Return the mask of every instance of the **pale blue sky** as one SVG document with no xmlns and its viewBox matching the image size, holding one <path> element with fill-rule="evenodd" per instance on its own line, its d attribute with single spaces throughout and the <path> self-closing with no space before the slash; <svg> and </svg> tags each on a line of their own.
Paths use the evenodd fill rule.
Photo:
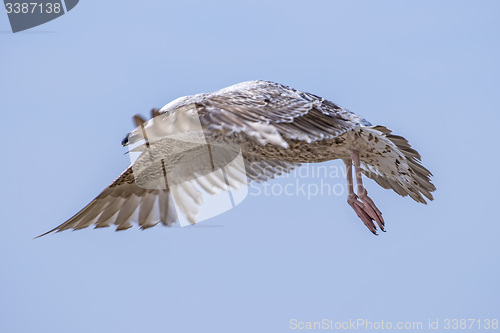
<svg viewBox="0 0 500 333">
<path fill-rule="evenodd" d="M 366 319 L 374 321 L 423 321 L 451 318 L 500 318 L 500 294 L 498 192 L 498 136 L 500 77 L 500 3 L 495 1 L 276 1 L 167 1 L 139 2 L 82 0 L 72 11 L 58 19 L 23 33 L 11 34 L 6 13 L 0 15 L 0 98 L 2 145 L 2 180 L 0 232 L 0 332 L 289 332 L 291 318 L 300 321 Z M 345 196 L 250 196 L 233 210 L 192 228 L 154 228 L 143 232 L 136 228 L 116 234 L 112 229 L 58 233 L 35 240 L 31 239 L 65 221 L 90 201 L 124 169 L 129 161 L 120 145 L 123 135 L 133 128 L 131 116 L 163 105 L 180 96 L 208 91 L 251 79 L 272 80 L 323 96 L 407 138 L 423 157 L 423 163 L 434 173 L 435 201 L 425 206 L 366 181 L 370 195 L 384 214 L 388 232 L 376 237 L 369 232 L 347 204 Z M 325 166 L 342 168 L 342 162 L 332 161 Z M 285 178 L 272 183 L 285 184 L 294 178 Z"/>
</svg>

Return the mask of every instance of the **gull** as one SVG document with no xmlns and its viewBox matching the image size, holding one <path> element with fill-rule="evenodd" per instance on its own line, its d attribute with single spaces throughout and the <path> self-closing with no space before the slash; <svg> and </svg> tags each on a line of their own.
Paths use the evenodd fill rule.
<svg viewBox="0 0 500 333">
<path fill-rule="evenodd" d="M 96 228 L 116 226 L 116 230 L 129 229 L 135 221 L 142 229 L 150 228 L 160 223 L 169 227 L 177 222 L 179 210 L 194 222 L 200 200 L 197 190 L 184 184 L 195 183 L 212 194 L 228 185 L 213 176 L 202 181 L 200 175 L 209 176 L 210 168 L 197 160 L 205 146 L 188 143 L 200 139 L 210 146 L 211 170 L 223 167 L 240 155 L 243 163 L 227 170 L 231 174 L 244 172 L 247 182 L 261 182 L 290 171 L 304 163 L 316 163 L 338 159 L 345 163 L 347 174 L 347 202 L 368 229 L 375 235 L 378 229 L 385 231 L 385 222 L 380 211 L 370 197 L 363 183 L 363 176 L 370 178 L 384 188 L 393 190 L 401 196 L 408 196 L 418 202 L 426 204 L 425 198 L 433 200 L 432 192 L 437 188 L 431 183 L 431 172 L 422 165 L 420 154 L 410 146 L 407 140 L 381 125 L 375 126 L 360 116 L 324 98 L 274 82 L 257 80 L 244 82 L 213 92 L 181 97 L 158 109 L 152 109 L 151 120 L 147 121 L 140 116 L 133 116 L 137 128 L 125 136 L 121 145 L 130 147 L 142 140 L 150 151 L 144 153 L 113 182 L 91 202 L 69 220 L 40 236 L 69 229 L 83 229 L 92 225 Z M 177 171 L 175 180 L 166 177 L 162 186 L 143 186 L 144 181 L 160 178 Z M 184 194 L 182 202 L 174 202 L 172 191 L 177 185 Z M 190 149 L 175 149 L 180 141 Z M 157 165 L 161 159 L 161 168 L 152 168 L 153 160 Z M 195 135 L 193 129 L 199 125 L 199 132 Z M 215 163 L 212 155 L 217 156 L 220 163 Z"/>
</svg>

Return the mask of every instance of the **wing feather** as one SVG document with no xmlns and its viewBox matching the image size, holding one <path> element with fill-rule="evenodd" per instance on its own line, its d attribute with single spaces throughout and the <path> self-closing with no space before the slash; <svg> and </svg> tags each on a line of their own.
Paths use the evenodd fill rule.
<svg viewBox="0 0 500 333">
<path fill-rule="evenodd" d="M 202 126 L 210 130 L 218 130 L 227 135 L 235 133 L 242 133 L 264 145 L 268 143 L 276 144 L 288 147 L 282 142 L 287 139 L 295 139 L 308 142 L 318 141 L 327 138 L 335 138 L 365 120 L 323 98 L 276 83 L 265 81 L 250 81 L 239 84 L 208 94 L 201 94 L 181 98 L 168 104 L 159 111 L 163 113 L 174 112 L 187 106 L 194 105 L 198 112 Z M 269 138 L 259 135 L 265 130 L 269 133 L 277 132 L 283 140 L 275 139 L 275 142 L 269 142 Z M 260 128 L 256 129 L 254 124 L 263 124 Z"/>
<path fill-rule="evenodd" d="M 86 228 L 93 225 L 97 228 L 109 227 L 112 223 L 117 226 L 117 231 L 127 229 L 132 226 L 132 222 L 136 222 L 143 228 L 149 227 L 161 222 L 165 225 L 170 225 L 174 223 L 178 220 L 176 210 L 172 202 L 170 190 L 168 188 L 164 190 L 150 190 L 139 187 L 134 181 L 133 170 L 129 166 L 117 179 L 86 206 L 76 214 L 65 222 L 53 229 L 37 237 L 36 238 L 55 232 L 71 229 L 76 230 Z M 151 211 L 152 207 L 158 210 L 158 215 Z M 158 206 L 153 205 L 158 198 L 159 204 Z M 154 216 L 160 216 L 155 220 L 150 220 Z"/>
</svg>

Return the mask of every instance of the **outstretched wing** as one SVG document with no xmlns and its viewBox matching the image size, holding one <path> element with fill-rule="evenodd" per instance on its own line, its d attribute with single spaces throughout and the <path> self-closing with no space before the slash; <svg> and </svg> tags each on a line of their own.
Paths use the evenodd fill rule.
<svg viewBox="0 0 500 333">
<path fill-rule="evenodd" d="M 178 219 L 176 210 L 169 190 L 154 190 L 142 188 L 136 184 L 132 167 L 129 167 L 110 185 L 85 207 L 68 220 L 55 228 L 37 237 L 37 238 L 53 232 L 58 232 L 70 229 L 76 230 L 86 228 L 93 225 L 97 228 L 108 227 L 112 225 L 116 225 L 116 230 L 125 230 L 132 226 L 131 222 L 136 221 L 142 229 L 150 228 L 160 223 L 169 226 L 175 223 Z"/>
<path fill-rule="evenodd" d="M 58 232 L 70 229 L 77 230 L 93 226 L 97 228 L 109 227 L 115 225 L 117 231 L 128 229 L 136 222 L 142 230 L 153 227 L 160 223 L 166 226 L 173 226 L 178 220 L 178 208 L 189 218 L 197 214 L 200 203 L 200 189 L 209 194 L 214 194 L 222 190 L 227 190 L 234 182 L 227 183 L 216 174 L 208 174 L 203 170 L 197 170 L 205 177 L 190 177 L 184 182 L 176 184 L 184 194 L 182 202 L 176 202 L 181 206 L 176 208 L 168 182 L 166 182 L 166 189 L 147 189 L 137 185 L 134 169 L 131 165 L 112 183 L 84 208 L 68 220 L 55 228 L 37 237 L 43 236 L 53 232 Z M 240 169 L 238 164 L 230 164 L 225 167 L 226 172 L 234 179 L 242 178 L 238 174 L 244 173 L 248 182 L 252 181 L 261 182 L 290 171 L 299 164 L 277 161 L 262 160 L 243 155 L 244 169 Z"/>
<path fill-rule="evenodd" d="M 194 105 L 198 112 L 201 124 L 210 131 L 218 131 L 228 135 L 236 133 L 242 133 L 264 145 L 268 143 L 288 147 L 286 140 L 290 139 L 311 142 L 336 137 L 365 120 L 323 98 L 276 83 L 265 81 L 249 81 L 226 88 L 213 93 L 197 95 L 181 98 L 168 104 L 159 111 L 164 112 L 171 112 L 183 107 Z"/>
</svg>

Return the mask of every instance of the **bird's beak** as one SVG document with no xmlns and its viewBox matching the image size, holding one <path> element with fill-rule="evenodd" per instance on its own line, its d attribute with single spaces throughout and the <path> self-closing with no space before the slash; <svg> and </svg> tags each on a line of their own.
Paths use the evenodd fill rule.
<svg viewBox="0 0 500 333">
<path fill-rule="evenodd" d="M 121 143 L 122 145 L 122 147 L 124 147 L 128 145 L 129 143 L 129 139 L 130 133 L 127 133 L 123 139 Z"/>
</svg>

